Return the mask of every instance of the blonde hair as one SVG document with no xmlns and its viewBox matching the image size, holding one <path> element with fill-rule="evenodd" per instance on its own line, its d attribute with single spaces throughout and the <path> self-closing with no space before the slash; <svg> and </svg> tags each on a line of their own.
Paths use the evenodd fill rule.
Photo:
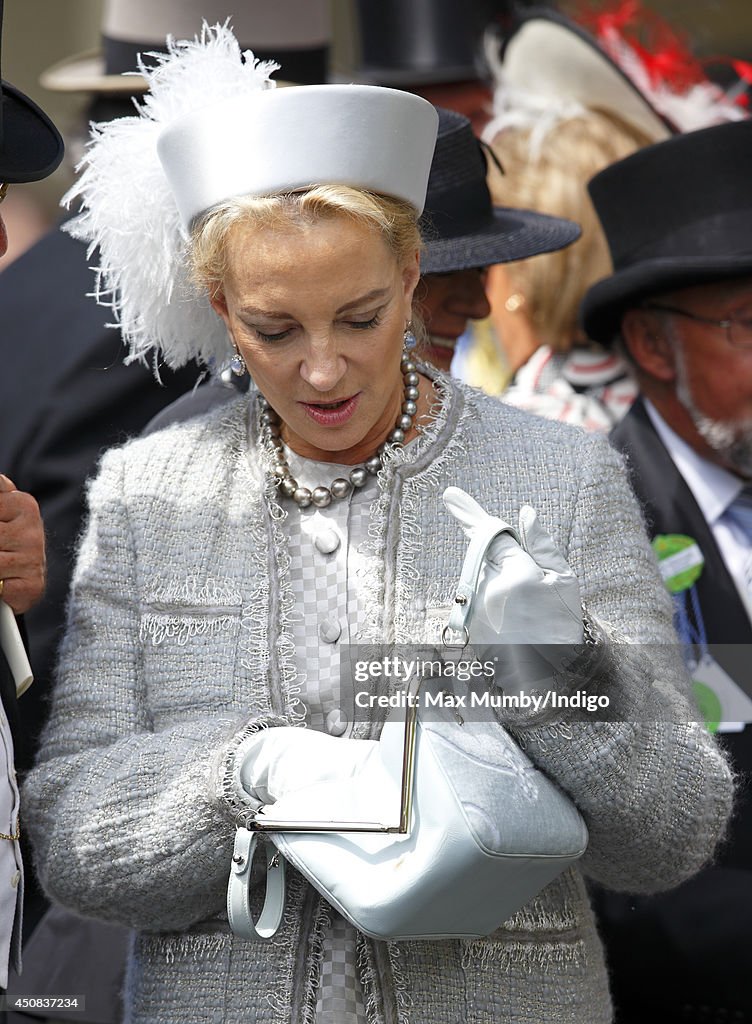
<svg viewBox="0 0 752 1024">
<path fill-rule="evenodd" d="M 382 237 L 400 265 L 408 263 L 415 252 L 421 248 L 417 210 L 406 201 L 342 185 L 318 185 L 303 191 L 263 197 L 248 196 L 234 197 L 212 209 L 197 222 L 192 231 L 189 254 L 194 279 L 212 294 L 220 287 L 228 271 L 227 255 L 229 234 L 240 224 L 264 229 L 294 224 L 309 225 L 319 220 L 341 216 L 376 230 Z"/>
<path fill-rule="evenodd" d="M 507 128 L 490 143 L 505 173 L 490 172 L 489 187 L 495 204 L 530 209 L 575 220 L 582 226 L 582 236 L 576 243 L 563 250 L 508 264 L 505 269 L 512 284 L 512 291 L 525 296 L 524 308 L 540 341 L 559 351 L 567 351 L 580 340 L 577 323 L 578 313 L 583 296 L 591 285 L 611 272 L 611 263 L 606 240 L 587 191 L 587 181 L 600 170 L 653 141 L 640 131 L 610 114 L 595 109 L 552 125 L 535 153 L 531 144 L 532 129 Z"/>
</svg>

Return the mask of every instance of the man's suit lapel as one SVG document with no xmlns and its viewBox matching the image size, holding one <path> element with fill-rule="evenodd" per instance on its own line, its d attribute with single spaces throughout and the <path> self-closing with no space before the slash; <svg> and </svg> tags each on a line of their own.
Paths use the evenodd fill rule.
<svg viewBox="0 0 752 1024">
<path fill-rule="evenodd" d="M 650 537 L 660 534 L 686 534 L 696 540 L 705 560 L 705 566 L 696 587 L 709 642 L 717 644 L 752 644 L 752 625 L 744 605 L 722 558 L 712 533 L 691 492 L 655 430 L 642 400 L 638 399 L 629 413 L 610 435 L 612 443 L 627 456 L 627 465 L 634 490 L 643 508 Z"/>
</svg>

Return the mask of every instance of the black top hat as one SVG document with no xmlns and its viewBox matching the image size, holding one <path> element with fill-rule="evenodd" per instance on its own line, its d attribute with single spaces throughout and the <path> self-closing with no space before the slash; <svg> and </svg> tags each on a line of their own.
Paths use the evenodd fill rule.
<svg viewBox="0 0 752 1024">
<path fill-rule="evenodd" d="M 354 6 L 356 30 L 360 45 L 360 66 L 356 71 L 356 81 L 398 87 L 411 85 L 473 80 L 479 78 L 478 55 L 484 30 L 499 12 L 500 0 L 465 0 L 461 4 L 454 0 L 394 0 L 357 0 Z"/>
<path fill-rule="evenodd" d="M 455 112 L 439 108 L 439 131 L 429 178 L 425 210 L 421 222 L 425 245 L 421 263 L 421 273 L 445 273 L 517 260 L 563 248 L 579 238 L 580 226 L 571 221 L 526 210 L 493 206 L 486 182 L 487 165 L 483 149 L 473 132 L 469 119 Z"/>
<path fill-rule="evenodd" d="M 64 150 L 63 140 L 52 122 L 38 106 L 22 93 L 0 78 L 0 183 L 14 183 L 40 180 L 52 173 L 61 162 Z M 0 40 L 2 31 L 3 0 L 0 0 Z"/>
<path fill-rule="evenodd" d="M 614 274 L 590 287 L 582 306 L 582 323 L 588 337 L 609 344 L 619 331 L 622 312 L 654 294 L 752 272 L 752 119 L 715 126 L 675 137 L 639 151 L 601 171 L 591 181 L 588 189 L 610 245 Z"/>
</svg>

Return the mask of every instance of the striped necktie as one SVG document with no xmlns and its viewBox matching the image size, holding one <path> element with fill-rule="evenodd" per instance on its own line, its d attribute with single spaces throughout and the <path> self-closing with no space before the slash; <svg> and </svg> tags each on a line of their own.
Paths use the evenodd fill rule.
<svg viewBox="0 0 752 1024">
<path fill-rule="evenodd" d="M 752 596 L 752 485 L 746 485 L 727 508 L 725 515 L 743 532 L 750 546 L 744 558 L 744 577 L 748 593 Z"/>
</svg>

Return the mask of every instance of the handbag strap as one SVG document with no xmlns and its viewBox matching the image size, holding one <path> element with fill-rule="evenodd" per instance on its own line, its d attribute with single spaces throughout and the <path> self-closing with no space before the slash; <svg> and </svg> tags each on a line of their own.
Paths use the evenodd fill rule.
<svg viewBox="0 0 752 1024">
<path fill-rule="evenodd" d="M 264 903 L 258 921 L 254 921 L 251 913 L 249 896 L 251 872 L 258 841 L 258 834 L 240 826 L 236 832 L 227 896 L 227 912 L 231 931 L 242 938 L 269 940 L 275 935 L 281 923 L 285 901 L 285 859 L 271 843 L 267 843 L 266 888 Z"/>
<path fill-rule="evenodd" d="M 448 633 L 460 634 L 464 637 L 463 647 L 469 640 L 468 622 L 477 590 L 479 575 L 489 547 L 496 538 L 507 532 L 520 544 L 518 532 L 510 525 L 502 520 L 488 516 L 484 524 L 475 527 L 465 557 L 460 578 L 456 588 L 454 603 L 447 625 L 442 633 L 445 645 L 450 646 L 446 638 Z"/>
</svg>

